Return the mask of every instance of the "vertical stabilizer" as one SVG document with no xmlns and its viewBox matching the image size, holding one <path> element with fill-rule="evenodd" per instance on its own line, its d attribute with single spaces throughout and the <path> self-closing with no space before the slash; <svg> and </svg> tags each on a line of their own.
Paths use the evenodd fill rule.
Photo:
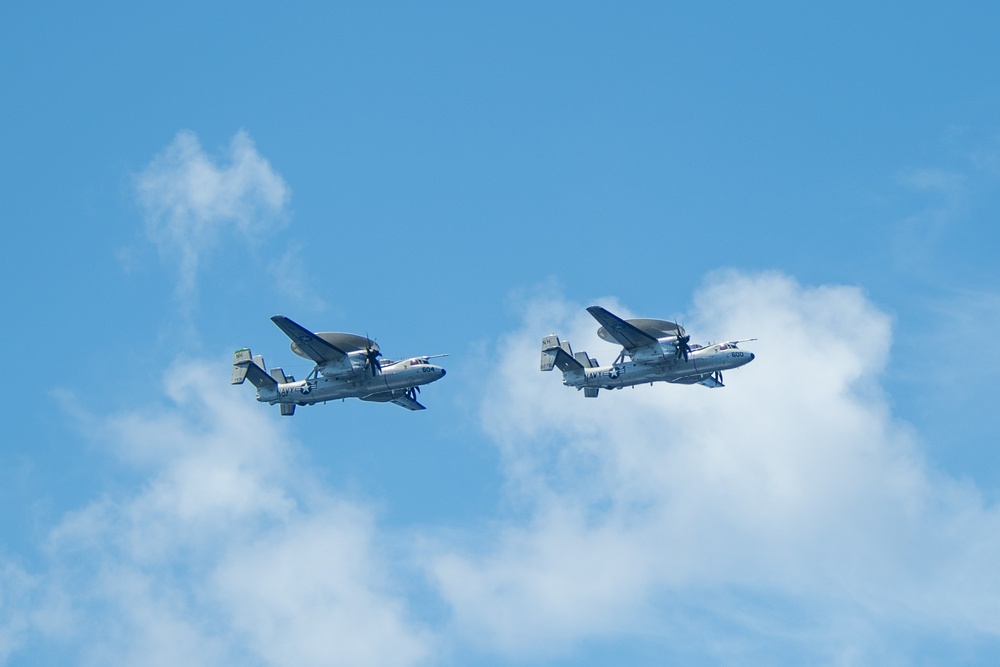
<svg viewBox="0 0 1000 667">
<path fill-rule="evenodd" d="M 232 379 L 231 384 L 234 385 L 242 384 L 246 378 L 248 366 L 252 358 L 250 350 L 246 348 L 235 351 L 232 372 Z"/>
<path fill-rule="evenodd" d="M 556 357 L 556 350 L 560 348 L 560 342 L 558 336 L 552 335 L 543 337 L 541 345 L 541 371 L 550 371 L 554 368 Z"/>
<path fill-rule="evenodd" d="M 286 376 L 283 371 L 282 367 L 273 367 L 269 372 L 270 376 L 279 384 L 284 383 L 293 382 L 294 378 Z"/>
</svg>

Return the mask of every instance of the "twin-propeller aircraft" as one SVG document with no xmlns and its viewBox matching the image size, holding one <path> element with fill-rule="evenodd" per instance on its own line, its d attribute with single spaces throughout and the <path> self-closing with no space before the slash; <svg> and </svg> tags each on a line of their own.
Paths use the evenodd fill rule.
<svg viewBox="0 0 1000 667">
<path fill-rule="evenodd" d="M 756 339 L 746 339 L 717 344 L 690 345 L 690 337 L 680 325 L 665 320 L 645 319 L 623 320 L 600 306 L 591 306 L 586 310 L 602 325 L 597 333 L 601 339 L 621 345 L 622 349 L 614 363 L 609 366 L 601 366 L 585 352 L 573 353 L 569 341 L 562 341 L 554 334 L 542 338 L 541 371 L 550 371 L 557 366 L 563 374 L 563 384 L 583 390 L 586 397 L 597 397 L 600 389 L 616 389 L 659 381 L 682 384 L 699 384 L 712 388 L 723 387 L 722 371 L 745 365 L 755 358 L 754 354 L 740 350 L 736 344 Z"/>
<path fill-rule="evenodd" d="M 241 384 L 248 379 L 257 388 L 257 401 L 280 405 L 281 415 L 293 415 L 297 406 L 350 398 L 379 402 L 390 402 L 410 410 L 426 409 L 415 399 L 420 386 L 436 381 L 446 374 L 445 369 L 430 363 L 430 359 L 447 355 L 420 356 L 398 361 L 380 360 L 381 353 L 377 344 L 366 336 L 346 333 L 313 333 L 286 317 L 277 315 L 270 319 L 292 340 L 291 349 L 295 354 L 313 361 L 315 365 L 306 380 L 296 381 L 277 366 L 267 373 L 263 359 L 246 348 L 236 351 L 233 366 L 232 384 Z M 716 344 L 690 344 L 690 337 L 680 325 L 669 321 L 652 319 L 621 319 L 598 305 L 586 309 L 602 325 L 597 334 L 604 340 L 622 345 L 622 350 L 611 366 L 601 366 L 585 352 L 573 353 L 569 343 L 552 334 L 542 339 L 541 371 L 550 371 L 557 366 L 563 374 L 563 384 L 583 390 L 586 397 L 597 397 L 600 389 L 615 389 L 660 381 L 682 384 L 700 384 L 712 388 L 723 387 L 722 371 L 745 365 L 755 358 L 754 354 L 740 350 L 737 345 L 755 338 Z"/>
<path fill-rule="evenodd" d="M 277 315 L 270 319 L 292 340 L 291 349 L 295 354 L 311 360 L 316 364 L 307 378 L 299 381 L 285 375 L 281 368 L 273 367 L 268 375 L 262 356 L 252 356 L 249 349 L 237 350 L 234 358 L 232 384 L 241 384 L 248 379 L 257 389 L 257 401 L 279 405 L 281 415 L 292 416 L 297 405 L 307 405 L 352 397 L 367 401 L 390 402 L 410 410 L 426 409 L 416 399 L 420 386 L 438 380 L 446 374 L 445 369 L 430 363 L 430 359 L 447 355 L 427 355 L 398 361 L 380 360 L 381 353 L 377 344 L 366 336 L 344 333 L 313 333 L 286 317 Z"/>
</svg>

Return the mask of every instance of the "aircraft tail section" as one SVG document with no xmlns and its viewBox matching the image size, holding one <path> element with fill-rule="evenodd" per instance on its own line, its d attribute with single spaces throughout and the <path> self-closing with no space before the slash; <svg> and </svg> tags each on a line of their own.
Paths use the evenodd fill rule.
<svg viewBox="0 0 1000 667">
<path fill-rule="evenodd" d="M 263 368 L 263 360 L 261 356 L 253 357 L 249 349 L 245 348 L 235 352 L 234 358 L 231 385 L 241 384 L 248 379 L 257 389 L 268 388 L 276 388 L 278 383 L 275 379 L 267 374 Z"/>
<path fill-rule="evenodd" d="M 248 370 L 248 364 L 253 362 L 250 350 L 245 348 L 235 352 L 232 371 L 232 379 L 231 384 L 234 385 L 242 384 L 246 378 Z"/>
<path fill-rule="evenodd" d="M 541 359 L 540 370 L 545 371 L 551 371 L 555 366 L 564 373 L 582 371 L 585 366 L 573 356 L 572 349 L 568 341 L 560 341 L 557 335 L 553 334 L 543 338 L 541 348 Z"/>
<path fill-rule="evenodd" d="M 286 376 L 283 371 L 283 369 L 279 367 L 273 367 L 268 373 L 278 384 L 295 382 L 294 376 Z M 259 365 L 263 368 L 262 364 Z"/>
</svg>

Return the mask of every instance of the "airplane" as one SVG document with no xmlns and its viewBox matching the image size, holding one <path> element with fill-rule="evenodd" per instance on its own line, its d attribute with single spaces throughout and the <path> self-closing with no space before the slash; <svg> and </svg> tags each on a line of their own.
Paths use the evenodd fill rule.
<svg viewBox="0 0 1000 667">
<path fill-rule="evenodd" d="M 286 376 L 281 368 L 273 367 L 268 374 L 262 356 L 252 356 L 249 347 L 237 350 L 234 358 L 231 385 L 241 384 L 248 379 L 257 388 L 257 401 L 279 405 L 281 416 L 293 416 L 296 407 L 352 397 L 367 401 L 392 403 L 410 410 L 427 409 L 415 399 L 422 386 L 446 376 L 446 370 L 428 361 L 434 358 L 448 356 L 443 354 L 414 357 L 397 361 L 382 359 L 378 344 L 366 336 L 328 332 L 313 333 L 285 316 L 275 315 L 270 319 L 292 340 L 291 349 L 295 354 L 313 361 L 316 365 L 305 380 L 296 381 L 294 377 Z"/>
<path fill-rule="evenodd" d="M 568 341 L 560 341 L 556 333 L 542 338 L 541 371 L 550 371 L 557 366 L 563 374 L 563 384 L 583 390 L 586 397 L 596 398 L 600 389 L 615 389 L 660 381 L 679 384 L 698 384 L 712 388 L 724 387 L 722 371 L 740 367 L 754 360 L 755 354 L 740 350 L 736 344 L 756 340 L 747 339 L 715 344 L 690 344 L 690 337 L 682 326 L 670 321 L 651 319 L 622 319 L 600 306 L 592 306 L 586 309 L 602 325 L 597 333 L 601 339 L 619 344 L 624 348 L 611 366 L 601 366 L 585 352 L 574 353 Z"/>
</svg>

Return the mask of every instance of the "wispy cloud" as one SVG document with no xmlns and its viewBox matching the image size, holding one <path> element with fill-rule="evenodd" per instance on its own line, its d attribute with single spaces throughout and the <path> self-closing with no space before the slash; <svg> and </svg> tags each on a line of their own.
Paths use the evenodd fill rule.
<svg viewBox="0 0 1000 667">
<path fill-rule="evenodd" d="M 278 290 L 298 306 L 305 307 L 315 312 L 323 312 L 327 307 L 326 301 L 316 293 L 315 282 L 315 274 L 310 274 L 307 263 L 303 260 L 301 247 L 297 245 L 292 245 L 279 257 L 271 262 L 268 268 Z"/>
<path fill-rule="evenodd" d="M 957 221 L 968 209 L 967 177 L 960 173 L 938 169 L 916 169 L 905 172 L 898 177 L 898 182 L 911 192 L 928 198 L 928 202 L 922 202 L 913 213 L 896 224 L 893 250 L 897 264 L 905 269 L 919 269 L 932 260 L 934 252 Z"/>
<path fill-rule="evenodd" d="M 203 257 L 222 237 L 247 239 L 285 223 L 285 208 L 290 198 L 290 189 L 283 179 L 259 153 L 247 132 L 240 131 L 233 137 L 225 154 L 217 160 L 204 151 L 194 133 L 184 130 L 139 173 L 135 180 L 136 195 L 145 213 L 147 233 L 165 257 L 177 262 L 178 278 L 176 293 L 182 307 L 189 308 L 196 293 L 197 277 Z"/>
<path fill-rule="evenodd" d="M 785 276 L 725 273 L 712 277 L 697 296 L 690 332 L 735 337 L 757 336 L 757 362 L 727 375 L 727 389 L 659 385 L 606 393 L 595 401 L 561 385 L 558 375 L 537 372 L 539 336 L 555 329 L 578 348 L 607 357 L 617 352 L 594 337 L 595 323 L 579 316 L 583 306 L 558 299 L 526 304 L 524 325 L 503 339 L 482 411 L 483 426 L 499 447 L 519 510 L 491 530 L 478 549 L 464 550 L 442 543 L 429 568 L 453 611 L 454 624 L 472 642 L 513 657 L 564 654 L 596 639 L 657 636 L 668 645 L 701 642 L 695 652 L 722 662 L 773 661 L 777 656 L 831 664 L 866 663 L 893 652 L 879 639 L 905 628 L 941 636 L 962 632 L 994 637 L 1000 634 L 999 511 L 985 504 L 977 490 L 939 474 L 923 459 L 909 427 L 894 420 L 878 383 L 892 342 L 890 320 L 855 287 L 804 288 Z"/>
<path fill-rule="evenodd" d="M 13 562 L 6 562 L 0 558 L 0 664 L 6 664 L 10 655 L 22 647 L 27 640 L 29 628 L 31 624 L 32 593 L 37 587 L 38 583 L 34 578 Z"/>
</svg>

